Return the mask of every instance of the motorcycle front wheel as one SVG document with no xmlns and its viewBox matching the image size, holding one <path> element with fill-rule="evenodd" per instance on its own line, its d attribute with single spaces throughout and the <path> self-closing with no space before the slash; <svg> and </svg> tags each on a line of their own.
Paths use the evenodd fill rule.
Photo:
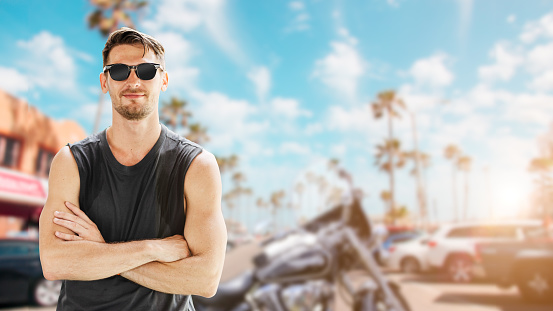
<svg viewBox="0 0 553 311">
<path fill-rule="evenodd" d="M 384 292 L 380 289 L 374 291 L 368 291 L 362 294 L 355 299 L 353 311 L 396 311 L 395 309 L 389 308 L 386 302 L 385 296 Z M 405 311 L 412 311 L 408 303 L 405 298 L 400 291 L 398 286 L 392 283 L 390 285 L 395 294 L 395 296 L 399 301 L 403 307 Z"/>
</svg>

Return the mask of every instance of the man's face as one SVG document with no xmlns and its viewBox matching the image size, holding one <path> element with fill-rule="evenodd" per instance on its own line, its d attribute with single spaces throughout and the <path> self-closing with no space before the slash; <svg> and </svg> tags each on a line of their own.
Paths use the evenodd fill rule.
<svg viewBox="0 0 553 311">
<path fill-rule="evenodd" d="M 100 74 L 100 80 L 103 93 L 109 92 L 114 109 L 127 120 L 141 120 L 145 118 L 157 109 L 160 91 L 165 91 L 167 87 L 168 77 L 166 72 L 158 69 L 154 78 L 150 80 L 142 80 L 138 78 L 135 70 L 131 70 L 129 77 L 123 81 L 117 81 L 113 80 L 108 72 Z M 154 53 L 148 49 L 143 56 L 144 50 L 143 45 L 118 45 L 111 50 L 108 57 L 107 65 L 115 64 L 138 65 L 142 63 L 161 63 Z"/>
</svg>

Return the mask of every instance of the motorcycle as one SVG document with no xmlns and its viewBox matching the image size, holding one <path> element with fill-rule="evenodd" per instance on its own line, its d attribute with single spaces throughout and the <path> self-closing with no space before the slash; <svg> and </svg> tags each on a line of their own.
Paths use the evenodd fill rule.
<svg viewBox="0 0 553 311">
<path fill-rule="evenodd" d="M 342 296 L 343 300 L 349 303 L 353 311 L 411 311 L 401 292 L 398 285 L 387 280 L 378 266 L 372 254 L 377 242 L 371 234 L 371 224 L 362 209 L 359 196 L 352 192 L 349 202 L 345 202 L 321 215 L 300 228 L 269 240 L 263 243 L 263 252 L 254 258 L 255 270 L 247 272 L 228 282 L 220 285 L 215 296 L 208 298 L 197 296 L 192 297 L 197 311 L 277 311 L 308 310 L 329 311 L 333 310 L 336 292 L 343 295 L 344 289 L 347 294 Z M 350 277 L 351 271 L 361 271 L 370 278 L 360 286 L 354 286 Z M 351 179 L 347 173 L 341 172 L 348 181 L 352 190 Z"/>
</svg>

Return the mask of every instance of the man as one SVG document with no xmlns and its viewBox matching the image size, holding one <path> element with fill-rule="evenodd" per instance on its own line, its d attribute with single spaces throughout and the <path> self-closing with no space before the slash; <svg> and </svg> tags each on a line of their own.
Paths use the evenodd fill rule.
<svg viewBox="0 0 553 311">
<path fill-rule="evenodd" d="M 48 197 L 40 218 L 40 253 L 44 276 L 50 280 L 64 280 L 57 310 L 195 310 L 189 295 L 214 296 L 221 276 L 226 244 L 226 229 L 221 210 L 221 183 L 219 170 L 214 156 L 196 144 L 178 136 L 159 123 L 158 104 L 160 91 L 167 90 L 168 75 L 165 69 L 163 47 L 152 37 L 125 27 L 110 34 L 103 51 L 104 72 L 99 75 L 103 93 L 110 93 L 113 114 L 111 127 L 76 144 L 69 144 L 58 152 L 51 165 Z"/>
</svg>

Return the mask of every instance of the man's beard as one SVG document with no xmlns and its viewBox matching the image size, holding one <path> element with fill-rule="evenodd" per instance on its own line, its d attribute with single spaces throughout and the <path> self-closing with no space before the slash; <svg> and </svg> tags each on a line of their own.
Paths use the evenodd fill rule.
<svg viewBox="0 0 553 311">
<path fill-rule="evenodd" d="M 139 106 L 134 104 L 126 105 L 122 105 L 120 101 L 114 105 L 114 109 L 123 117 L 128 120 L 133 121 L 138 121 L 142 120 L 148 116 L 153 111 L 154 105 L 149 105 L 149 101 L 147 99 L 144 104 Z"/>
</svg>

